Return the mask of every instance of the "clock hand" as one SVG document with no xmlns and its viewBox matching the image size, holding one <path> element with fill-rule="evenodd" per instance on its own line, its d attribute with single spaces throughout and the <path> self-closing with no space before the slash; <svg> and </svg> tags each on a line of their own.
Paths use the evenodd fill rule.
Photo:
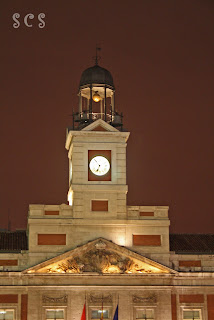
<svg viewBox="0 0 214 320">
<path fill-rule="evenodd" d="M 100 166 L 100 164 L 97 165 L 99 166 L 98 169 L 95 171 L 98 171 Z"/>
</svg>

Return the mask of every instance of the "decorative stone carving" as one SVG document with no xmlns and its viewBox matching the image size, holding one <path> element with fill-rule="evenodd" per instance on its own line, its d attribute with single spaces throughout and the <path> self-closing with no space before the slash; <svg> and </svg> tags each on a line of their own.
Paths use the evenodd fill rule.
<svg viewBox="0 0 214 320">
<path fill-rule="evenodd" d="M 46 272 L 51 273 L 73 273 L 94 272 L 102 274 L 105 273 L 115 274 L 130 273 L 152 273 L 153 269 L 152 266 L 149 266 L 125 256 L 119 254 L 103 248 L 106 244 L 101 241 L 95 245 L 96 249 L 90 250 L 83 255 L 78 256 L 74 258 L 68 259 L 51 266 L 51 267 L 46 269 Z"/>
<path fill-rule="evenodd" d="M 50 297 L 43 295 L 42 298 L 42 302 L 45 303 L 67 303 L 67 295 L 65 295 L 61 297 Z"/>
<path fill-rule="evenodd" d="M 96 249 L 105 249 L 106 248 L 106 244 L 102 241 L 101 240 L 95 244 Z"/>
<path fill-rule="evenodd" d="M 133 252 L 123 247 L 114 244 L 104 239 L 97 239 L 87 244 L 54 258 L 49 262 L 44 262 L 33 268 L 29 269 L 23 272 L 30 273 L 62 273 L 79 274 L 87 272 L 88 273 L 111 274 L 130 274 L 171 273 L 170 269 L 163 266 L 151 260 Z"/>
<path fill-rule="evenodd" d="M 103 303 L 101 302 L 111 303 L 112 301 L 112 296 L 111 294 L 107 295 L 95 294 L 97 295 L 90 294 L 89 297 L 89 302 L 92 303 Z"/>
<path fill-rule="evenodd" d="M 157 296 L 154 294 L 153 294 L 149 296 L 141 296 L 133 295 L 133 302 L 136 303 L 156 303 L 157 301 Z"/>
</svg>

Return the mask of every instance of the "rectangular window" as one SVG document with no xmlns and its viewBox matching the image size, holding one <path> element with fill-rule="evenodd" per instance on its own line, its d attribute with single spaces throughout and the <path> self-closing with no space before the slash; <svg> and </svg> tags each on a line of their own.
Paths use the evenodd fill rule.
<svg viewBox="0 0 214 320">
<path fill-rule="evenodd" d="M 136 312 L 136 319 L 139 320 L 154 320 L 154 309 L 145 308 L 143 309 L 137 309 Z"/>
<path fill-rule="evenodd" d="M 14 309 L 0 309 L 0 320 L 14 320 Z"/>
<path fill-rule="evenodd" d="M 103 319 L 109 319 L 109 310 L 104 308 L 103 310 L 101 309 L 92 309 L 91 312 L 91 319 L 93 319 L 100 320 L 103 312 Z"/>
<path fill-rule="evenodd" d="M 201 315 L 201 310 L 197 310 L 191 309 L 192 310 L 188 309 L 190 310 L 183 310 L 183 320 L 202 320 Z"/>
<path fill-rule="evenodd" d="M 62 309 L 47 309 L 46 312 L 46 320 L 64 320 L 64 310 Z"/>
</svg>

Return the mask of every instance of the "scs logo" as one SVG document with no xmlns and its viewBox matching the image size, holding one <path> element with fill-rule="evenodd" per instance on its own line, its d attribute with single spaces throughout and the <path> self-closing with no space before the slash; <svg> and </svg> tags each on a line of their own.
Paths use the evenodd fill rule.
<svg viewBox="0 0 214 320">
<path fill-rule="evenodd" d="M 33 21 L 31 21 L 35 18 L 34 14 L 30 13 L 26 15 L 25 15 L 23 19 L 23 21 L 26 27 L 29 27 L 27 28 L 33 27 Z M 37 17 L 38 27 L 40 28 L 44 28 L 45 26 L 45 21 L 43 19 L 45 18 L 45 14 L 43 13 L 39 13 Z M 18 28 L 19 28 L 21 24 L 19 20 L 18 19 L 20 18 L 20 14 L 18 13 L 14 13 L 12 17 L 15 23 L 13 23 L 13 27 L 17 29 Z"/>
</svg>

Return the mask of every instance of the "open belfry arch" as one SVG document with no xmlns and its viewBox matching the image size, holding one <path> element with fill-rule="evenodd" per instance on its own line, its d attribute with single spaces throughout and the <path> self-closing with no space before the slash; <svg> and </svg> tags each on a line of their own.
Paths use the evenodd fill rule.
<svg viewBox="0 0 214 320">
<path fill-rule="evenodd" d="M 214 320 L 214 235 L 169 235 L 169 227 L 168 206 L 127 205 L 128 186 L 126 179 L 126 149 L 130 133 L 123 128 L 123 114 L 119 112 L 115 97 L 115 86 L 111 73 L 98 65 L 98 58 L 96 54 L 95 65 L 83 71 L 78 91 L 78 104 L 71 127 L 67 128 L 65 147 L 67 151 L 69 169 L 67 198 L 68 204 L 55 205 L 31 204 L 29 208 L 27 231 L 0 232 L 0 320 L 116 320 Z"/>
</svg>

